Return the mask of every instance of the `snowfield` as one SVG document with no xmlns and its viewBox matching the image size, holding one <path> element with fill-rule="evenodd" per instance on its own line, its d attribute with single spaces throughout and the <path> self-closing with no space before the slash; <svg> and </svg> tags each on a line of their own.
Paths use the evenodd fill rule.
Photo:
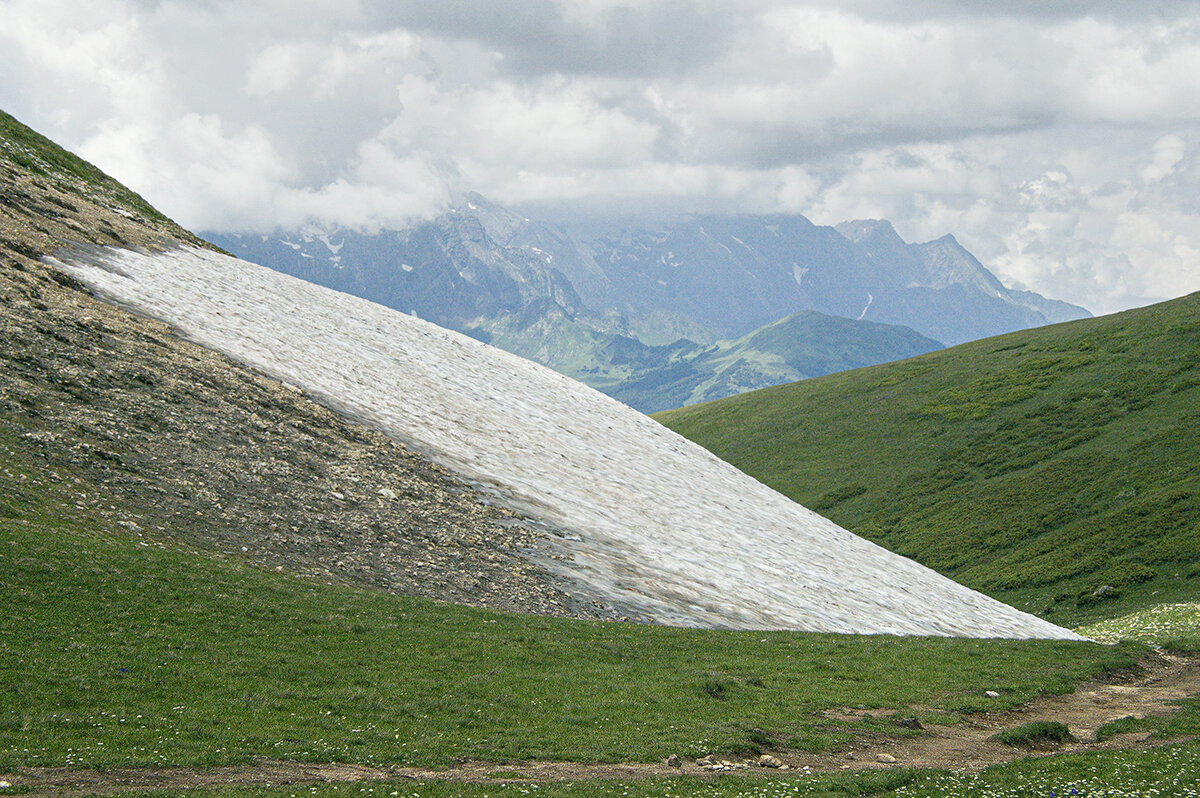
<svg viewBox="0 0 1200 798">
<path fill-rule="evenodd" d="M 991 599 L 856 536 L 772 490 L 647 417 L 583 385 L 526 360 L 396 311 L 207 250 L 185 248 L 159 254 L 109 248 L 54 264 L 117 303 L 172 324 L 187 337 L 306 390 L 322 403 L 385 431 L 496 496 L 506 504 L 545 523 L 558 556 L 538 561 L 586 592 L 635 609 L 663 623 L 692 626 L 951 636 L 1077 638 L 1075 634 Z"/>
</svg>

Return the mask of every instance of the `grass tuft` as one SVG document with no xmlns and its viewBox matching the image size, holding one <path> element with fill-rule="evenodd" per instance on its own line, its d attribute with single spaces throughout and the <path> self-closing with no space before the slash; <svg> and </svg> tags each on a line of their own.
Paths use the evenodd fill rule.
<svg viewBox="0 0 1200 798">
<path fill-rule="evenodd" d="M 992 738 L 1006 745 L 1034 749 L 1055 748 L 1065 743 L 1077 741 L 1066 725 L 1060 722 L 1052 721 L 1034 721 L 1003 731 Z"/>
<path fill-rule="evenodd" d="M 1126 716 L 1107 722 L 1097 729 L 1095 736 L 1097 742 L 1103 742 L 1117 735 L 1142 731 L 1152 728 L 1153 723 L 1149 719 Z"/>
</svg>

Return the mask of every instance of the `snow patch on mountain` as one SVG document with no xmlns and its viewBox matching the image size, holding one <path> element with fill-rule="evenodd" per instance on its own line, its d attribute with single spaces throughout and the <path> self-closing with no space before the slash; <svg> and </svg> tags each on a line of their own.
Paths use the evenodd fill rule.
<svg viewBox="0 0 1200 798">
<path fill-rule="evenodd" d="M 874 300 L 873 295 L 868 291 L 867 297 L 867 301 L 861 313 L 858 315 L 857 320 L 862 320 L 864 319 Z"/>
<path fill-rule="evenodd" d="M 120 304 L 171 323 L 187 337 L 302 388 L 330 406 L 393 435 L 548 525 L 559 555 L 542 564 L 593 592 L 670 624 L 736 628 L 772 628 L 834 632 L 1009 637 L 1076 638 L 1074 634 L 973 591 L 856 536 L 752 479 L 651 419 L 583 385 L 533 363 L 396 311 L 207 250 L 187 248 L 161 253 L 106 249 L 54 264 Z"/>
</svg>

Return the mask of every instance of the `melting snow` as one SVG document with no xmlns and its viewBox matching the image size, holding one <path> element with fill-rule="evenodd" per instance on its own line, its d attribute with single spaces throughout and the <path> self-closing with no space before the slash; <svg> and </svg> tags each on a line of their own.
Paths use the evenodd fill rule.
<svg viewBox="0 0 1200 798">
<path fill-rule="evenodd" d="M 330 259 L 337 261 L 337 257 L 345 242 L 340 243 L 335 245 L 330 242 L 328 235 L 319 235 L 318 237 L 325 245 L 333 257 Z"/>
<path fill-rule="evenodd" d="M 809 270 L 809 267 L 800 267 L 797 263 L 793 263 L 793 278 L 797 285 L 802 287 L 802 280 Z"/>
<path fill-rule="evenodd" d="M 61 267 L 117 302 L 172 323 L 187 336 L 308 391 L 342 412 L 390 432 L 560 533 L 550 536 L 562 556 L 542 563 L 595 594 L 635 607 L 665 623 L 732 628 L 781 628 L 836 632 L 1070 638 L 1074 634 L 986 597 L 854 535 L 775 492 L 649 418 L 581 384 L 531 362 L 395 311 L 214 252 L 188 248 L 162 254 L 108 249 Z"/>
<path fill-rule="evenodd" d="M 868 291 L 868 297 L 867 302 L 859 316 L 858 315 L 857 320 L 863 320 L 873 301 L 873 295 Z"/>
</svg>

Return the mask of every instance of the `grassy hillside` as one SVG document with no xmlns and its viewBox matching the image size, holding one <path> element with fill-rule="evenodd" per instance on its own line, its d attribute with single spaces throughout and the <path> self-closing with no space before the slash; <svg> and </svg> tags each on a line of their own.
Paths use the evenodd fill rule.
<svg viewBox="0 0 1200 798">
<path fill-rule="evenodd" d="M 181 241 L 200 246 L 209 246 L 164 216 L 141 197 L 87 162 L 0 111 L 0 230 L 0 247 L 16 255 L 35 259 L 69 243 L 132 245 L 146 246 L 167 240 Z"/>
<path fill-rule="evenodd" d="M 263 758 L 447 766 L 462 758 L 500 760 L 540 758 L 585 761 L 657 760 L 672 753 L 688 756 L 786 746 L 836 746 L 857 736 L 900 732 L 884 718 L 847 723 L 825 718 L 818 711 L 838 707 L 880 707 L 919 713 L 927 723 L 955 721 L 959 712 L 1011 705 L 1044 691 L 1064 692 L 1083 677 L 1131 665 L 1141 648 L 1051 641 L 989 641 L 694 630 L 501 613 L 356 588 L 246 564 L 242 557 L 195 554 L 117 525 L 72 503 L 86 475 L 62 469 L 48 476 L 17 439 L 0 439 L 0 530 L 0 589 L 7 605 L 0 617 L 0 688 L 9 699 L 0 709 L 0 772 L 33 765 L 115 766 L 214 765 Z"/>
<path fill-rule="evenodd" d="M 1012 706 L 1042 692 L 1064 692 L 1090 676 L 1129 668 L 1144 650 L 1139 646 L 700 631 L 501 612 L 388 593 L 404 585 L 371 574 L 416 580 L 463 601 L 513 592 L 465 569 L 456 593 L 435 582 L 454 575 L 448 563 L 477 560 L 502 573 L 514 570 L 486 540 L 459 538 L 453 526 L 475 535 L 486 526 L 469 506 L 470 493 L 281 385 L 171 336 L 167 328 L 102 304 L 35 259 L 60 247 L 82 243 L 168 245 L 188 235 L 139 204 L 137 197 L 5 117 L 0 160 L 0 592 L 0 692 L 0 781 L 0 794 L 23 794 L 30 767 L 56 766 L 51 775 L 73 777 L 80 768 L 163 768 L 283 760 L 448 766 L 469 759 L 640 760 L 774 748 L 826 751 L 917 733 L 892 724 L 891 712 L 933 724 L 956 724 L 967 712 Z M 478 785 L 401 780 L 350 785 L 219 786 L 204 795 L 507 795 L 616 796 L 642 794 L 797 796 L 904 794 L 1002 795 L 1009 784 L 1062 785 L 1065 778 L 1100 779 L 1106 785 L 1194 785 L 1195 746 L 1112 757 L 1018 764 L 981 777 L 953 777 L 902 770 L 834 775 L 594 783 Z M 880 709 L 853 721 L 823 709 Z M 1195 711 L 1184 707 L 1186 724 L 1165 731 L 1195 733 Z M 418 548 L 384 556 L 378 546 L 398 541 Z M 100 771 L 117 790 L 130 772 Z M 393 501 L 383 502 L 379 486 L 405 487 Z"/>
<path fill-rule="evenodd" d="M 1200 597 L 1200 298 L 1199 294 L 1124 313 L 999 336 L 908 360 L 764 390 L 659 415 L 660 421 L 782 492 L 856 532 L 985 592 L 1064 625 L 1110 617 L 1154 604 Z"/>
</svg>

